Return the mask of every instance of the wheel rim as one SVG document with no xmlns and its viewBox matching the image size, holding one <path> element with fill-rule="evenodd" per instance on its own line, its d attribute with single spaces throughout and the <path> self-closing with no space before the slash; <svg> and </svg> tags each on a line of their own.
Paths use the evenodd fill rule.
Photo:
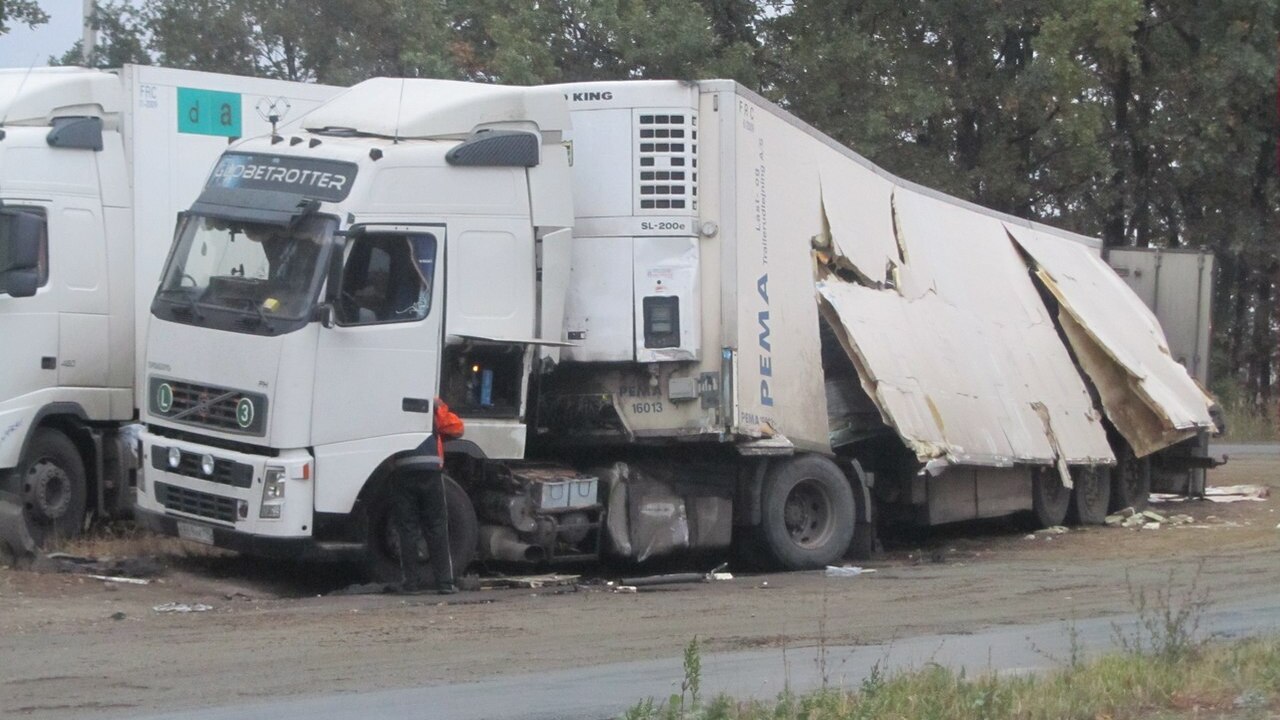
<svg viewBox="0 0 1280 720">
<path fill-rule="evenodd" d="M 825 487 L 814 479 L 806 479 L 797 483 L 788 494 L 783 507 L 783 519 L 786 530 L 793 543 L 802 548 L 811 549 L 825 546 L 834 530 L 833 502 Z"/>
<path fill-rule="evenodd" d="M 66 517 L 69 513 L 72 502 L 72 481 L 66 471 L 49 459 L 42 459 L 32 464 L 25 478 L 23 487 L 24 505 L 30 518 L 42 524 L 52 524 Z"/>
<path fill-rule="evenodd" d="M 1063 500 L 1070 491 L 1061 481 L 1057 474 L 1046 470 L 1039 470 L 1041 491 L 1045 500 L 1051 505 L 1055 505 L 1059 501 Z"/>
</svg>

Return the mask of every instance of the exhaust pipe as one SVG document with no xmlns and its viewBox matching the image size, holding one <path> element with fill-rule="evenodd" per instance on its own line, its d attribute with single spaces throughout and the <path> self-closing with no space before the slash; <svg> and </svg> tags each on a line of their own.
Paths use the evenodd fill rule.
<svg viewBox="0 0 1280 720">
<path fill-rule="evenodd" d="M 479 544 L 481 553 L 485 558 L 513 562 L 523 562 L 536 563 L 545 559 L 545 552 L 543 548 L 520 541 L 512 528 L 493 525 L 482 525 L 479 529 Z"/>
</svg>

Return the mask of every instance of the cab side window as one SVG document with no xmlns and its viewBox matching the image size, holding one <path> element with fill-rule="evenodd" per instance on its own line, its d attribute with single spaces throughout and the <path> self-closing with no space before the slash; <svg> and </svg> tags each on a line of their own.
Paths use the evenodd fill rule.
<svg viewBox="0 0 1280 720">
<path fill-rule="evenodd" d="M 348 246 L 341 276 L 336 312 L 338 323 L 345 325 L 361 325 L 416 321 L 427 317 L 430 311 L 437 243 L 435 236 L 428 234 L 377 234 L 358 235 Z"/>
<path fill-rule="evenodd" d="M 35 287 L 43 287 L 48 283 L 49 274 L 47 222 L 43 211 L 37 208 L 6 207 L 0 214 L 0 295 L 9 292 L 10 273 L 35 273 Z M 35 247 L 31 247 L 31 238 L 35 238 Z"/>
</svg>

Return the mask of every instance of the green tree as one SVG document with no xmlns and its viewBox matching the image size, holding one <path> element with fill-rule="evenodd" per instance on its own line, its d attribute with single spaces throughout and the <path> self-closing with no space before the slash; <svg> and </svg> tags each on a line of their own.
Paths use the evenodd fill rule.
<svg viewBox="0 0 1280 720">
<path fill-rule="evenodd" d="M 13 23 L 24 24 L 31 28 L 48 22 L 48 15 L 39 6 L 35 0 L 0 0 L 0 36 L 7 34 L 10 30 Z"/>
<path fill-rule="evenodd" d="M 93 56 L 87 65 L 99 68 L 117 68 L 127 64 L 150 64 L 151 58 L 147 50 L 142 21 L 133 5 L 126 2 L 117 1 L 96 4 L 93 20 L 97 36 Z M 60 56 L 49 58 L 49 65 L 74 66 L 84 64 L 82 40 L 78 40 Z"/>
</svg>

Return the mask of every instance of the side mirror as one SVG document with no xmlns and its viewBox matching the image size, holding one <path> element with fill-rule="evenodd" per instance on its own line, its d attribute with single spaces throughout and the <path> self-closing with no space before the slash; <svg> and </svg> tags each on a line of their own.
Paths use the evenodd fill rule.
<svg viewBox="0 0 1280 720">
<path fill-rule="evenodd" d="M 336 312 L 333 304 L 327 303 L 321 303 L 314 308 L 312 319 L 321 323 L 324 328 L 328 329 L 334 327 L 336 323 Z"/>
<path fill-rule="evenodd" d="M 19 298 L 30 297 L 35 295 L 40 284 L 40 274 L 38 269 L 32 268 L 23 268 L 0 273 L 0 293 L 6 293 L 12 297 Z"/>
<path fill-rule="evenodd" d="M 8 267 L 0 268 L 0 271 L 38 270 L 40 262 L 41 245 L 44 233 L 44 219 L 35 213 L 17 212 L 3 216 L 9 226 L 10 244 L 10 259 Z"/>
</svg>

